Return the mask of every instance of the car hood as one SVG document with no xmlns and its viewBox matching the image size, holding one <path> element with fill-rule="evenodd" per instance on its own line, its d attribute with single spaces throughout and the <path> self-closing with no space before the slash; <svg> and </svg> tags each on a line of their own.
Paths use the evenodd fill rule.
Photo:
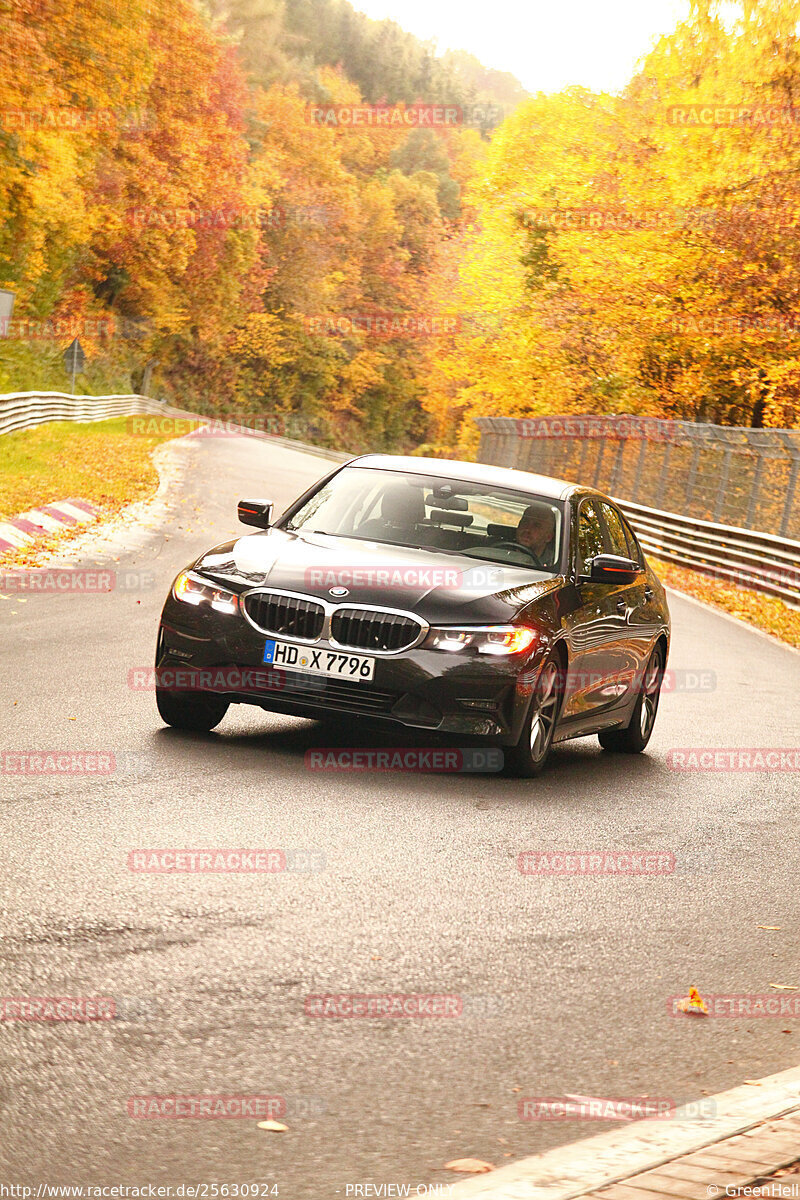
<svg viewBox="0 0 800 1200">
<path fill-rule="evenodd" d="M 507 621 L 527 605 L 564 583 L 562 577 L 527 568 L 497 564 L 457 555 L 334 537 L 323 534 L 302 534 L 273 529 L 219 545 L 196 561 L 196 568 L 219 579 L 250 587 L 263 586 L 322 598 L 330 603 L 371 605 L 415 612 L 430 623 Z M 347 596 L 330 595 L 332 587 L 347 587 Z"/>
</svg>

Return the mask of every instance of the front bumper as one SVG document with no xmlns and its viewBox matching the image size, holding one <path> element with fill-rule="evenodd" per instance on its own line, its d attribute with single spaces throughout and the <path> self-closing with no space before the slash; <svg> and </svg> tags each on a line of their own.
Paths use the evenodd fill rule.
<svg viewBox="0 0 800 1200">
<path fill-rule="evenodd" d="M 258 705 L 270 711 L 310 717 L 333 711 L 408 727 L 469 736 L 488 737 L 505 746 L 517 743 L 530 700 L 531 686 L 545 651 L 540 645 L 526 655 L 498 658 L 474 654 L 417 648 L 395 655 L 375 658 L 375 678 L 365 683 L 264 666 L 263 657 L 266 635 L 258 633 L 239 615 L 224 616 L 176 601 L 171 593 L 163 610 L 156 662 L 161 687 L 212 691 L 234 702 Z"/>
</svg>

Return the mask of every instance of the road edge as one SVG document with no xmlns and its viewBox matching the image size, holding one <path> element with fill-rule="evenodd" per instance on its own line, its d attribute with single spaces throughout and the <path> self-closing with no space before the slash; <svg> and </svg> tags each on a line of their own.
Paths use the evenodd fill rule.
<svg viewBox="0 0 800 1200">
<path fill-rule="evenodd" d="M 684 591 L 665 584 L 665 591 L 714 614 L 723 617 L 740 628 L 743 628 L 776 645 L 795 654 L 800 654 L 800 649 L 751 623 L 728 612 L 724 609 L 708 603 Z"/>
<path fill-rule="evenodd" d="M 454 1200 L 572 1200 L 653 1169 L 704 1148 L 717 1145 L 773 1119 L 800 1111 L 800 1067 L 795 1067 L 702 1099 L 705 1105 L 715 1105 L 716 1116 L 704 1119 L 697 1116 L 698 1101 L 677 1110 L 672 1120 L 641 1120 L 618 1130 L 579 1140 L 456 1184 L 448 1195 Z M 791 1157 L 800 1157 L 800 1139 Z M 786 1163 L 786 1157 L 775 1165 L 776 1169 Z"/>
</svg>

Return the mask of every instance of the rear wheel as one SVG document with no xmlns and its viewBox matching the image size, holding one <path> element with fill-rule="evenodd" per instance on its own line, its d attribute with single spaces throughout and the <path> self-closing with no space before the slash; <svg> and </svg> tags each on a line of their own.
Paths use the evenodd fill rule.
<svg viewBox="0 0 800 1200">
<path fill-rule="evenodd" d="M 176 728 L 201 732 L 208 732 L 219 724 L 228 710 L 229 702 L 223 698 L 212 694 L 201 694 L 187 695 L 156 687 L 156 701 L 159 713 L 166 724 Z"/>
<path fill-rule="evenodd" d="M 554 656 L 547 660 L 540 671 L 534 694 L 518 743 L 506 752 L 506 761 L 511 774 L 522 777 L 536 777 L 541 773 L 548 759 L 563 697 L 563 674 L 559 659 Z"/>
<path fill-rule="evenodd" d="M 628 725 L 624 728 L 608 730 L 600 733 L 598 737 L 603 749 L 614 752 L 627 753 L 641 753 L 649 742 L 654 726 L 657 713 L 664 670 L 664 656 L 662 647 L 658 645 L 653 651 L 643 674 L 640 692 Z"/>
</svg>

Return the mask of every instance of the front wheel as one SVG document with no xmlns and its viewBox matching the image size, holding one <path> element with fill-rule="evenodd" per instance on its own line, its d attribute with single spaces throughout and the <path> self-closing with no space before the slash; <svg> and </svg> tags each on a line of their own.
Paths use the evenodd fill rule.
<svg viewBox="0 0 800 1200">
<path fill-rule="evenodd" d="M 628 725 L 624 728 L 608 730 L 600 733 L 598 737 L 603 750 L 624 753 L 641 753 L 649 742 L 654 726 L 657 713 L 664 670 L 664 654 L 661 646 L 656 646 L 651 655 L 642 677 L 641 689 Z"/>
<path fill-rule="evenodd" d="M 558 658 L 552 657 L 547 660 L 540 671 L 532 701 L 517 744 L 506 752 L 506 760 L 510 773 L 517 776 L 530 778 L 538 776 L 544 768 L 549 756 L 563 697 L 563 674 Z"/>
<path fill-rule="evenodd" d="M 156 687 L 156 700 L 158 711 L 165 723 L 175 728 L 200 732 L 208 732 L 219 724 L 228 710 L 229 702 L 223 698 L 212 694 L 202 694 L 186 695 Z"/>
</svg>

